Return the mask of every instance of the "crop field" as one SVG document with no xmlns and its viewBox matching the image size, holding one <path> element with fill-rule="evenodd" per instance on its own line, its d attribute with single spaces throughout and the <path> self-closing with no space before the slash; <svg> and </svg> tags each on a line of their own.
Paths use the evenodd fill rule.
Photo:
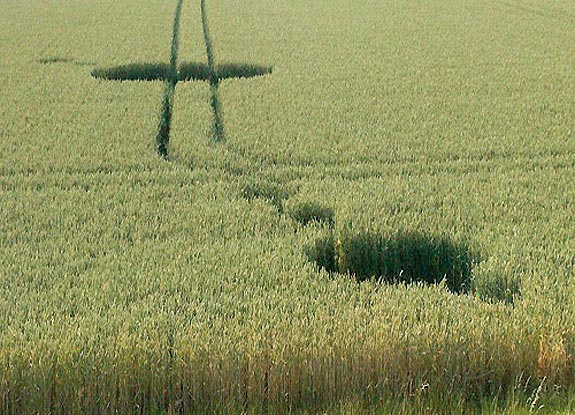
<svg viewBox="0 0 575 415">
<path fill-rule="evenodd" d="M 236 0 L 0 0 L 0 415 L 262 413 L 484 414 L 574 413 L 575 407 L 575 3 L 571 0 Z"/>
</svg>

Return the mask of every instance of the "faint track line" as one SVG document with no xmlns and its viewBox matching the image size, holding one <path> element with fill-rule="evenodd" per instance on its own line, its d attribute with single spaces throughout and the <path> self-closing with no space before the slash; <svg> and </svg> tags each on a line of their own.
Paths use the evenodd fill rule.
<svg viewBox="0 0 575 415">
<path fill-rule="evenodd" d="M 560 21 L 567 23 L 575 23 L 575 16 L 568 16 L 555 13 L 547 11 L 541 8 L 541 9 L 524 5 L 518 3 L 514 3 L 510 1 L 499 1 L 498 4 L 502 5 L 516 12 L 517 15 L 521 15 L 521 13 L 527 14 L 553 20 Z"/>
<path fill-rule="evenodd" d="M 394 163 L 379 164 L 372 170 L 369 163 L 362 163 L 341 165 L 313 166 L 309 166 L 305 169 L 298 165 L 269 167 L 259 170 L 258 174 L 263 177 L 270 176 L 280 180 L 286 186 L 303 181 L 339 179 L 352 182 L 360 180 L 406 176 L 413 178 L 446 175 L 453 175 L 460 179 L 464 176 L 470 176 L 478 174 L 486 174 L 498 175 L 504 172 L 569 171 L 575 170 L 575 156 L 552 157 L 546 156 L 509 158 L 516 163 L 510 166 L 503 166 L 492 160 L 469 162 L 435 162 L 413 169 L 414 163 L 398 163 L 394 169 Z M 118 168 L 104 167 L 86 170 L 65 168 L 45 172 L 25 171 L 0 174 L 0 192 L 7 192 L 27 190 L 45 191 L 47 189 L 60 189 L 67 190 L 84 187 L 99 188 L 102 184 L 102 176 L 108 177 L 113 181 L 115 176 L 122 182 L 145 183 L 137 186 L 148 186 L 152 182 L 159 184 L 175 184 L 173 178 L 158 178 L 157 172 L 163 170 L 154 167 L 146 168 L 136 165 Z M 222 176 L 232 180 L 253 177 L 253 171 L 237 172 L 224 171 Z M 55 179 L 59 176 L 68 176 L 67 179 L 78 179 L 65 183 Z M 207 175 L 194 176 L 202 183 L 211 176 Z M 181 182 L 190 184 L 190 177 L 184 177 Z"/>
<path fill-rule="evenodd" d="M 559 168 L 575 168 L 575 152 L 558 153 L 550 151 L 532 155 L 524 154 L 506 154 L 485 156 L 461 157 L 449 157 L 426 160 L 424 164 L 419 160 L 404 159 L 398 160 L 367 160 L 351 163 L 313 163 L 293 161 L 289 163 L 268 159 L 264 156 L 253 156 L 257 161 L 257 171 L 268 171 L 284 172 L 290 170 L 299 170 L 300 174 L 292 174 L 298 178 L 317 176 L 316 171 L 322 174 L 331 175 L 331 170 L 337 171 L 369 169 L 373 165 L 372 172 L 392 173 L 388 170 L 395 167 L 402 174 L 408 172 L 414 176 L 423 171 L 430 171 L 438 173 L 448 173 L 454 170 L 453 166 L 461 166 L 457 171 L 480 172 L 494 170 L 504 162 L 517 165 L 522 164 L 536 164 L 542 167 Z M 118 167 L 114 165 L 100 166 L 85 169 L 68 167 L 54 168 L 43 170 L 26 169 L 7 171 L 0 171 L 0 180 L 13 180 L 19 178 L 29 178 L 34 176 L 83 175 L 109 175 L 127 173 L 149 173 L 159 170 L 154 166 L 143 166 L 139 164 Z M 253 171 L 247 171 L 229 175 L 238 176 L 252 175 Z M 369 177 L 369 174 L 358 173 L 362 178 Z M 250 157 L 246 153 L 244 157 Z M 334 177 L 338 175 L 334 173 Z"/>
</svg>

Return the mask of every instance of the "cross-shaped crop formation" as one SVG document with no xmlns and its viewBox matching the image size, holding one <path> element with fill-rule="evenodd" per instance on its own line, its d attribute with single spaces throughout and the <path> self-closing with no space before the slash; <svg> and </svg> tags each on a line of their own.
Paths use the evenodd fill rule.
<svg viewBox="0 0 575 415">
<path fill-rule="evenodd" d="M 201 0 L 201 17 L 207 56 L 207 63 L 183 63 L 178 67 L 179 31 L 181 13 L 183 0 L 178 0 L 174 17 L 170 60 L 169 64 L 165 63 L 139 63 L 123 65 L 109 68 L 97 68 L 92 71 L 92 76 L 99 79 L 122 81 L 136 80 L 143 81 L 163 80 L 165 85 L 162 104 L 156 136 L 156 147 L 158 152 L 163 158 L 168 159 L 168 147 L 174 94 L 177 83 L 194 80 L 208 81 L 210 85 L 210 102 L 213 114 L 212 136 L 210 140 L 214 143 L 225 141 L 224 127 L 221 112 L 221 105 L 218 95 L 218 88 L 221 80 L 233 78 L 245 78 L 265 75 L 271 73 L 271 67 L 247 64 L 229 64 L 215 65 L 212 42 L 210 37 L 206 13 L 205 0 Z"/>
</svg>

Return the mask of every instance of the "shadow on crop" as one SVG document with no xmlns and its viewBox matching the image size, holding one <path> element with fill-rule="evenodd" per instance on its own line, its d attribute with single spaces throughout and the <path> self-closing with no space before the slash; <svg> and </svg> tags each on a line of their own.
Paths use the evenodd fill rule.
<svg viewBox="0 0 575 415">
<path fill-rule="evenodd" d="M 391 237 L 375 233 L 363 233 L 352 235 L 340 234 L 336 237 L 333 233 L 328 236 L 318 240 L 307 251 L 308 257 L 319 267 L 329 272 L 350 275 L 358 281 L 373 279 L 379 282 L 392 283 L 403 283 L 420 282 L 435 284 L 444 281 L 449 290 L 455 293 L 468 293 L 471 287 L 471 271 L 476 258 L 465 244 L 453 242 L 445 237 L 436 237 L 415 233 L 407 233 Z"/>
<path fill-rule="evenodd" d="M 513 277 L 474 268 L 480 263 L 480 256 L 463 243 L 454 241 L 444 236 L 431 236 L 419 233 L 406 233 L 390 236 L 378 233 L 369 233 L 347 234 L 343 232 L 337 233 L 332 231 L 306 248 L 307 258 L 319 268 L 331 274 L 341 274 L 349 276 L 358 281 L 373 280 L 379 283 L 388 283 L 392 284 L 420 282 L 428 284 L 444 283 L 449 290 L 454 293 L 470 294 L 486 302 L 502 302 L 511 304 L 521 296 L 520 281 Z"/>
<path fill-rule="evenodd" d="M 212 74 L 208 65 L 203 63 L 188 62 L 184 62 L 178 67 L 176 78 L 176 82 L 195 81 L 206 81 L 212 83 L 216 80 L 218 81 L 233 78 L 248 78 L 267 75 L 272 72 L 272 66 L 265 66 L 241 63 L 237 64 L 228 63 L 215 66 L 215 74 Z M 91 71 L 92 78 L 116 81 L 153 81 L 157 80 L 166 81 L 171 81 L 171 68 L 169 63 L 149 62 L 151 63 L 138 63 L 128 64 L 105 68 L 97 68 Z"/>
<path fill-rule="evenodd" d="M 91 66 L 95 64 L 93 62 L 78 60 L 70 58 L 59 56 L 51 56 L 38 59 L 39 63 L 47 65 L 56 64 L 69 64 L 77 66 Z"/>
</svg>

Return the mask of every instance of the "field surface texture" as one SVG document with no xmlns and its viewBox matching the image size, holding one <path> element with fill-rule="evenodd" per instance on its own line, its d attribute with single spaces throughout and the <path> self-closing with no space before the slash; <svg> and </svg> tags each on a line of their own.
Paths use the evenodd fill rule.
<svg viewBox="0 0 575 415">
<path fill-rule="evenodd" d="M 105 414 L 278 413 L 391 402 L 405 402 L 405 411 L 438 413 L 444 402 L 469 405 L 515 401 L 533 413 L 547 401 L 566 406 L 575 386 L 575 7 L 573 0 L 240 0 L 52 0 L 38 1 L 0 0 L 0 414 Z"/>
</svg>

